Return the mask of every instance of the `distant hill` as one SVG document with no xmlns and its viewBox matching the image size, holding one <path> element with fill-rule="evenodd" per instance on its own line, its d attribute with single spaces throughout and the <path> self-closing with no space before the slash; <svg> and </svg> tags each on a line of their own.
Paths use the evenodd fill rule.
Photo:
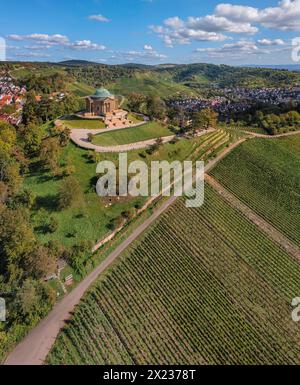
<svg viewBox="0 0 300 385">
<path fill-rule="evenodd" d="M 121 64 L 116 66 L 123 67 L 131 68 L 142 69 L 150 69 L 155 67 L 151 65 L 150 65 L 135 63 L 128 63 L 124 64 Z"/>
<path fill-rule="evenodd" d="M 286 65 L 247 65 L 247 67 L 256 68 L 266 68 L 278 70 L 283 70 L 296 71 L 300 71 L 300 65 L 294 64 L 288 64 Z"/>
<path fill-rule="evenodd" d="M 117 95 L 121 94 L 125 96 L 133 92 L 158 95 L 165 97 L 180 95 L 209 96 L 213 95 L 215 90 L 219 88 L 246 87 L 250 88 L 263 87 L 275 87 L 300 86 L 300 65 L 274 66 L 252 66 L 236 67 L 225 65 L 218 65 L 203 63 L 185 64 L 179 65 L 170 63 L 155 66 L 133 63 L 121 65 L 110 65 L 81 60 L 70 60 L 57 63 L 0 63 L 0 67 L 10 68 L 10 73 L 18 80 L 27 79 L 31 76 L 36 77 L 51 76 L 58 72 L 63 78 L 67 89 L 81 96 L 91 93 L 96 88 L 104 86 Z"/>
<path fill-rule="evenodd" d="M 63 61 L 56 64 L 67 66 L 85 66 L 96 65 L 99 63 L 83 60 L 66 60 L 68 61 Z"/>
</svg>

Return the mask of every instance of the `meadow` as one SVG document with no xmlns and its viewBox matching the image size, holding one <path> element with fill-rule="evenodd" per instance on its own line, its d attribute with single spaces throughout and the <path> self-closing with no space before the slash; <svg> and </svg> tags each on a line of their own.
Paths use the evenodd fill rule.
<svg viewBox="0 0 300 385">
<path fill-rule="evenodd" d="M 221 161 L 211 173 L 215 177 L 229 190 L 246 204 L 252 208 L 262 217 L 269 222 L 290 239 L 300 246 L 300 233 L 299 229 L 300 217 L 300 135 L 293 136 L 275 139 L 252 139 L 244 143 L 233 151 L 233 152 Z"/>
<path fill-rule="evenodd" d="M 120 217 L 122 212 L 132 209 L 137 204 L 143 204 L 147 198 L 142 197 L 114 200 L 110 203 L 105 199 L 98 197 L 95 190 L 95 185 L 97 180 L 96 167 L 97 162 L 101 160 L 111 160 L 118 166 L 118 154 L 110 153 L 100 155 L 94 159 L 91 152 L 79 148 L 70 142 L 63 151 L 60 161 L 61 166 L 68 164 L 74 166 L 74 176 L 79 183 L 82 191 L 82 198 L 73 206 L 64 210 L 58 210 L 58 197 L 59 189 L 64 178 L 63 176 L 54 177 L 51 173 L 44 171 L 35 172 L 35 164 L 38 160 L 32 162 L 29 173 L 25 176 L 25 187 L 31 190 L 36 198 L 36 202 L 31 211 L 31 221 L 39 238 L 44 242 L 52 240 L 58 241 L 66 246 L 78 245 L 78 240 L 85 240 L 95 243 L 109 234 L 108 224 L 114 219 Z M 206 159 L 214 155 L 214 151 L 220 151 L 230 139 L 228 134 L 221 130 L 207 135 L 189 140 L 185 139 L 179 140 L 175 143 L 161 145 L 154 154 L 149 154 L 136 150 L 128 152 L 128 162 L 140 159 L 150 165 L 151 161 L 164 159 L 170 161 L 187 159 L 192 155 Z M 44 231 L 43 223 L 51 217 L 55 218 L 58 223 L 58 229 L 53 233 Z"/>
<path fill-rule="evenodd" d="M 102 276 L 77 307 L 71 319 L 60 334 L 47 360 L 51 364 L 300 364 L 300 338 L 298 325 L 292 321 L 290 303 L 292 298 L 299 295 L 299 283 L 300 265 L 265 236 L 260 230 L 224 201 L 207 185 L 204 207 L 187 210 L 183 198 L 178 199 L 160 219 Z"/>
<path fill-rule="evenodd" d="M 143 125 L 114 131 L 96 135 L 93 139 L 93 143 L 104 146 L 110 146 L 126 144 L 134 143 L 136 142 L 153 139 L 166 136 L 174 135 L 174 133 L 170 131 L 168 127 L 161 124 L 157 122 L 151 122 Z"/>
<path fill-rule="evenodd" d="M 134 205 L 137 201 L 133 199 L 129 202 L 119 202 L 111 206 L 108 211 L 105 203 L 97 195 L 95 191 L 96 175 L 96 164 L 88 158 L 88 152 L 78 148 L 74 145 L 70 143 L 64 150 L 61 159 L 61 164 L 68 163 L 75 167 L 75 172 L 73 175 L 80 184 L 82 192 L 82 198 L 76 205 L 64 210 L 58 210 L 58 192 L 63 179 L 62 177 L 54 177 L 48 172 L 30 173 L 25 179 L 25 187 L 30 188 L 36 197 L 36 204 L 33 209 L 31 215 L 33 224 L 40 239 L 45 242 L 52 240 L 56 240 L 67 246 L 78 244 L 78 240 L 85 240 L 95 243 L 108 233 L 107 226 L 111 219 L 120 215 L 122 211 L 126 210 Z M 53 233 L 43 231 L 41 223 L 50 216 L 53 217 L 58 221 L 58 229 Z"/>
</svg>

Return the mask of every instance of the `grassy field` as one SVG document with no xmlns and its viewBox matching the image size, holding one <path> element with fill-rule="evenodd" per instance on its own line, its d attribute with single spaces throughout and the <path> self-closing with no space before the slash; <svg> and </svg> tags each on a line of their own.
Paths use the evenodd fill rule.
<svg viewBox="0 0 300 385">
<path fill-rule="evenodd" d="M 300 217 L 300 135 L 276 139 L 253 139 L 244 143 L 236 149 L 227 157 L 212 171 L 212 175 L 216 177 L 220 182 L 240 199 L 252 208 L 260 215 L 288 237 L 300 247 L 300 233 L 299 229 Z"/>
<path fill-rule="evenodd" d="M 74 115 L 75 116 L 70 116 L 63 119 L 62 120 L 63 124 L 70 128 L 92 129 L 97 129 L 104 128 L 106 127 L 104 123 L 104 122 L 99 119 L 95 120 L 96 119 L 83 119 Z"/>
<path fill-rule="evenodd" d="M 160 137 L 169 136 L 173 134 L 167 127 L 160 124 L 156 122 L 151 122 L 144 125 L 125 129 L 118 130 L 113 132 L 109 132 L 97 135 L 94 138 L 92 143 L 97 144 L 104 146 L 109 146 L 127 144 L 141 141 L 148 140 Z"/>
<path fill-rule="evenodd" d="M 78 148 L 74 144 L 69 144 L 62 154 L 61 165 L 67 161 L 74 166 L 76 171 L 74 175 L 80 184 L 83 194 L 83 198 L 76 207 L 61 211 L 57 210 L 58 191 L 63 178 L 54 178 L 48 173 L 31 173 L 25 179 L 25 186 L 33 191 L 37 198 L 37 204 L 32 216 L 32 221 L 35 226 L 39 236 L 42 241 L 57 240 L 67 246 L 78 244 L 78 240 L 88 240 L 94 243 L 108 233 L 107 225 L 111 219 L 121 214 L 121 212 L 133 206 L 135 201 L 134 199 L 128 202 L 119 202 L 107 209 L 104 203 L 96 194 L 93 182 L 96 176 L 96 164 L 92 162 L 87 158 L 88 152 Z M 39 231 L 39 227 L 42 217 L 48 217 L 50 216 L 56 218 L 59 224 L 58 230 L 54 233 L 46 233 Z"/>
<path fill-rule="evenodd" d="M 52 351 L 48 357 L 48 363 L 55 364 L 300 364 L 300 338 L 298 325 L 291 320 L 290 300 L 299 294 L 300 265 L 273 243 L 252 224 L 222 200 L 208 185 L 204 207 L 196 209 L 187 209 L 182 199 L 178 200 L 135 245 L 128 249 L 115 265 L 104 275 L 84 298 L 66 327 L 60 334 Z"/>
<path fill-rule="evenodd" d="M 83 194 L 83 199 L 74 207 L 62 211 L 58 210 L 58 190 L 64 178 L 55 178 L 47 172 L 35 173 L 34 168 L 34 161 L 31 167 L 31 172 L 25 177 L 25 187 L 33 191 L 36 197 L 36 204 L 31 213 L 32 222 L 40 239 L 45 242 L 52 240 L 56 240 L 67 246 L 77 244 L 79 240 L 85 239 L 95 243 L 109 233 L 107 226 L 111 219 L 120 216 L 123 211 L 133 207 L 138 202 L 144 202 L 146 198 L 130 198 L 126 200 L 114 201 L 108 210 L 106 200 L 98 197 L 95 191 L 96 163 L 90 160 L 88 151 L 81 149 L 71 143 L 64 149 L 61 159 L 62 166 L 67 162 L 75 167 L 74 176 L 80 184 Z M 183 160 L 189 157 L 193 153 L 200 157 L 212 156 L 214 151 L 218 151 L 218 145 L 228 139 L 227 134 L 222 131 L 189 140 L 184 139 L 172 144 L 166 144 L 161 146 L 158 151 L 151 155 L 135 150 L 128 153 L 128 162 L 140 159 L 150 165 L 151 161 L 163 159 L 171 161 L 176 160 Z M 43 231 L 42 222 L 50 217 L 54 217 L 59 223 L 57 231 L 53 233 Z M 111 160 L 118 166 L 118 154 L 101 154 L 100 160 Z"/>
</svg>

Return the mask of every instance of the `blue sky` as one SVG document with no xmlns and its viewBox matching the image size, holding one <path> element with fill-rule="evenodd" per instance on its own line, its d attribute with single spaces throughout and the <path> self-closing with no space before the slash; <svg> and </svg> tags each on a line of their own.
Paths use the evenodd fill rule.
<svg viewBox="0 0 300 385">
<path fill-rule="evenodd" d="M 198 0 L 43 0 L 18 1 L 11 6 L 8 1 L 1 5 L 0 22 L 0 35 L 6 39 L 8 60 L 41 61 L 57 61 L 73 59 L 82 59 L 111 64 L 133 62 L 146 64 L 204 62 L 232 64 L 291 64 L 292 39 L 300 35 L 300 0 L 268 0 L 260 1 L 241 0 L 225 2 L 215 1 L 206 2 Z"/>
</svg>

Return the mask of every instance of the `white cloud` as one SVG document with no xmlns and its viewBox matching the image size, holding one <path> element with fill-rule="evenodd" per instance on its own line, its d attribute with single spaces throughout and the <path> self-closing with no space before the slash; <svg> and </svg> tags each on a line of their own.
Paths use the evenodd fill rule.
<svg viewBox="0 0 300 385">
<path fill-rule="evenodd" d="M 126 51 L 119 51 L 113 52 L 113 55 L 109 58 L 111 59 L 123 62 L 125 61 L 132 62 L 136 61 L 140 62 L 141 60 L 147 62 L 154 62 L 166 60 L 167 56 L 156 51 L 152 49 L 153 50 L 148 50 L 138 51 L 134 50 Z"/>
<path fill-rule="evenodd" d="M 257 8 L 249 6 L 228 4 L 223 3 L 216 6 L 213 14 L 199 17 L 190 17 L 184 20 L 176 16 L 164 20 L 162 25 L 150 26 L 150 29 L 160 36 L 168 47 L 172 47 L 176 44 L 188 44 L 194 41 L 223 41 L 230 38 L 227 34 L 256 34 L 259 30 L 259 26 L 286 31 L 291 30 L 300 30 L 300 0 L 281 0 L 276 7 Z M 282 45 L 281 43 L 275 42 L 275 45 Z"/>
<path fill-rule="evenodd" d="M 76 41 L 76 42 L 69 45 L 69 46 L 71 49 L 80 50 L 104 50 L 107 48 L 103 45 L 101 45 L 94 43 L 90 40 L 79 40 L 81 41 Z"/>
<path fill-rule="evenodd" d="M 258 44 L 262 46 L 278 46 L 283 45 L 286 43 L 281 39 L 276 39 L 272 40 L 264 38 L 265 39 L 261 39 L 257 41 Z"/>
<path fill-rule="evenodd" d="M 220 17 L 224 17 L 228 19 L 229 20 L 239 22 L 246 22 L 244 23 L 256 21 L 258 20 L 258 10 L 255 8 L 247 6 L 234 5 L 228 4 L 220 4 L 218 5 L 217 5 L 215 10 L 215 14 Z"/>
<path fill-rule="evenodd" d="M 16 57 L 25 58 L 47 58 L 51 57 L 51 55 L 43 53 L 34 52 L 30 52 L 24 53 L 25 52 L 21 53 L 16 53 L 15 55 Z"/>
<path fill-rule="evenodd" d="M 46 49 L 50 49 L 54 46 L 50 45 L 47 45 L 42 44 L 38 45 L 25 45 L 24 48 L 28 50 L 35 50 L 33 51 L 37 50 Z"/>
<path fill-rule="evenodd" d="M 101 44 L 95 43 L 90 40 L 78 40 L 74 42 L 70 42 L 69 38 L 66 36 L 58 34 L 51 35 L 45 34 L 40 34 L 34 33 L 36 34 L 24 35 L 19 35 L 13 34 L 8 36 L 8 39 L 16 41 L 33 41 L 39 45 L 35 46 L 25 46 L 26 49 L 34 50 L 43 49 L 48 49 L 54 47 L 61 47 L 65 49 L 82 50 L 105 50 L 106 46 Z"/>
<path fill-rule="evenodd" d="M 47 44 L 58 45 L 62 45 L 70 43 L 68 37 L 60 34 L 49 35 L 47 34 L 41 34 L 33 33 L 35 34 L 25 35 L 20 35 L 14 34 L 8 35 L 8 39 L 16 41 L 26 41 L 31 40 L 44 43 Z"/>
<path fill-rule="evenodd" d="M 300 30 L 300 0 L 281 0 L 276 7 L 269 7 L 260 9 L 251 7 L 228 4 L 220 4 L 217 6 L 215 11 L 216 15 L 225 17 L 229 20 L 240 22 L 249 22 L 261 24 L 264 27 L 282 30 Z"/>
<path fill-rule="evenodd" d="M 251 55 L 261 53 L 267 53 L 264 51 L 259 49 L 253 41 L 245 40 L 241 40 L 234 43 L 226 44 L 220 47 L 216 48 L 200 48 L 196 49 L 196 53 L 206 53 L 210 57 L 223 57 L 226 55 L 232 57 L 241 57 L 247 55 Z"/>
<path fill-rule="evenodd" d="M 239 33 L 254 34 L 259 30 L 255 27 L 251 26 L 251 24 L 247 22 L 239 22 L 228 20 L 227 18 L 214 15 L 207 15 L 209 16 L 195 18 L 191 16 L 186 24 L 188 28 L 210 32 L 222 32 Z"/>
<path fill-rule="evenodd" d="M 148 44 L 144 45 L 144 50 L 149 51 L 153 51 L 153 47 L 150 45 L 146 45 Z"/>
<path fill-rule="evenodd" d="M 264 47 L 264 48 L 259 47 L 257 43 L 251 40 L 243 39 L 233 43 L 225 44 L 223 46 L 215 48 L 198 48 L 195 52 L 199 55 L 203 55 L 207 58 L 225 59 L 225 58 L 237 60 L 238 59 L 247 59 L 247 60 L 251 57 L 259 57 L 265 55 L 278 54 L 283 53 L 287 49 L 286 47 L 280 48 L 272 48 L 272 49 Z"/>
<path fill-rule="evenodd" d="M 89 16 L 89 19 L 93 21 L 96 21 L 104 23 L 110 22 L 111 20 L 104 16 L 100 14 L 96 15 L 93 15 Z"/>
<path fill-rule="evenodd" d="M 204 31 L 200 29 L 188 27 L 186 23 L 181 24 L 179 18 L 174 18 L 174 20 L 169 19 L 165 21 L 167 27 L 159 26 L 150 26 L 151 30 L 159 35 L 163 40 L 168 47 L 173 47 L 174 44 L 180 44 L 182 45 L 191 43 L 191 41 L 225 41 L 228 37 L 220 33 L 211 31 Z M 177 25 L 183 25 L 183 27 L 178 28 Z"/>
<path fill-rule="evenodd" d="M 180 28 L 184 28 L 185 23 L 184 22 L 184 21 L 180 19 L 180 18 L 176 16 L 176 17 L 169 18 L 164 21 L 164 24 L 168 27 L 176 29 Z"/>
</svg>

